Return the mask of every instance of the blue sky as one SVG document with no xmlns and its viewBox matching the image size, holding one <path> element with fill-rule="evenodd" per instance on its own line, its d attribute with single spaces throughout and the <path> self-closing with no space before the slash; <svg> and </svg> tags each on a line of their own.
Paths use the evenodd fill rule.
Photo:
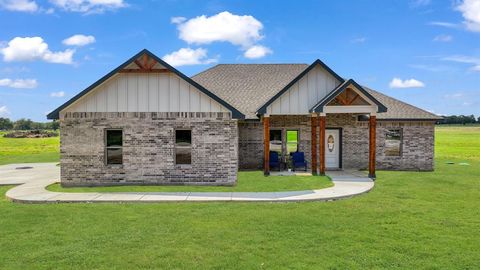
<svg viewBox="0 0 480 270">
<path fill-rule="evenodd" d="M 480 0 L 444 1 L 426 0 L 406 1 L 365 0 L 347 1 L 190 1 L 69 0 L 0 0 L 0 115 L 14 119 L 29 118 L 38 121 L 46 121 L 46 113 L 54 109 L 110 71 L 144 47 L 177 66 L 180 71 L 192 75 L 218 63 L 310 63 L 319 58 L 341 75 L 394 97 L 438 114 L 480 114 Z"/>
</svg>

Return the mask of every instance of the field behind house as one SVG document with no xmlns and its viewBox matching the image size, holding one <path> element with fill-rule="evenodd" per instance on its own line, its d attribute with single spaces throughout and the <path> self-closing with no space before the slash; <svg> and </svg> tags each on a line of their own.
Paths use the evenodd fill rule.
<svg viewBox="0 0 480 270">
<path fill-rule="evenodd" d="M 3 137 L 5 132 L 0 132 L 0 165 L 6 164 L 19 163 L 44 162 L 59 162 L 59 137 L 41 138 L 7 138 Z"/>
<path fill-rule="evenodd" d="M 375 187 L 370 193 L 347 200 L 327 202 L 283 203 L 192 203 L 138 204 L 67 204 L 33 205 L 14 204 L 4 199 L 0 201 L 0 269 L 131 269 L 135 268 L 180 269 L 416 269 L 480 269 L 480 235 L 480 129 L 473 127 L 440 127 L 436 133 L 436 170 L 432 172 L 379 172 Z M 11 187 L 0 187 L 3 193 Z"/>
</svg>

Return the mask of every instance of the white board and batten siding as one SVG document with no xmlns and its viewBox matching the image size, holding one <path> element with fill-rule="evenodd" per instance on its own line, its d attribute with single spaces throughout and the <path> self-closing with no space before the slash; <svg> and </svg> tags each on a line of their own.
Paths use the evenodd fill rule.
<svg viewBox="0 0 480 270">
<path fill-rule="evenodd" d="M 117 74 L 65 109 L 61 112 L 230 112 L 225 107 L 176 75 L 169 73 L 151 73 L 139 74 L 134 73 L 130 74 Z"/>
<path fill-rule="evenodd" d="M 305 114 L 309 114 L 309 110 L 323 98 L 338 86 L 341 82 L 319 65 L 317 65 L 298 81 L 293 85 L 284 93 L 271 104 L 267 108 L 267 114 L 274 115 Z"/>
</svg>

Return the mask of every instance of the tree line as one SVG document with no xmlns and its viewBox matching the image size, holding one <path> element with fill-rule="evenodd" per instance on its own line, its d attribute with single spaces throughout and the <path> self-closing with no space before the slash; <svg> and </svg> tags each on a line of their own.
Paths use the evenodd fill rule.
<svg viewBox="0 0 480 270">
<path fill-rule="evenodd" d="M 59 123 L 58 121 L 48 122 L 35 122 L 29 119 L 27 119 L 23 118 L 16 121 L 13 121 L 8 118 L 4 118 L 0 117 L 0 130 L 57 130 L 59 127 Z"/>
<path fill-rule="evenodd" d="M 468 124 L 472 124 L 479 123 L 480 125 L 480 117 L 476 118 L 475 117 L 474 115 L 452 115 L 448 116 L 443 116 L 445 117 L 441 120 L 437 121 L 437 124 L 464 124 L 462 125 Z"/>
</svg>

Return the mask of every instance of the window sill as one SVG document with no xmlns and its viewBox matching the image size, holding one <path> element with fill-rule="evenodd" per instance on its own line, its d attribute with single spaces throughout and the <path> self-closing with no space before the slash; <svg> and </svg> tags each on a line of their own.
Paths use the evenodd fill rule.
<svg viewBox="0 0 480 270">
<path fill-rule="evenodd" d="M 175 168 L 183 169 L 187 169 L 192 168 L 192 164 L 175 164 Z"/>
<path fill-rule="evenodd" d="M 107 168 L 120 169 L 124 168 L 123 167 L 123 164 L 105 164 L 106 169 Z"/>
</svg>

